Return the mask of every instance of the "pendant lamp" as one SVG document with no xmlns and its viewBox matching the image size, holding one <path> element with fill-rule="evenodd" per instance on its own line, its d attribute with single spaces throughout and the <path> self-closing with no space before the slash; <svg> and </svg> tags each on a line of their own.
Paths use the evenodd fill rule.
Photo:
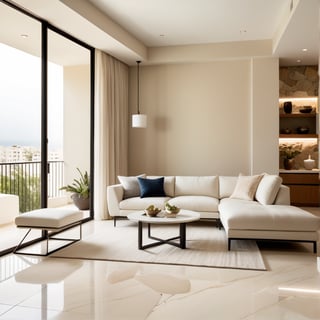
<svg viewBox="0 0 320 320">
<path fill-rule="evenodd" d="M 139 66 L 141 62 L 142 61 L 137 61 L 137 114 L 133 114 L 132 117 L 132 127 L 135 128 L 146 128 L 147 126 L 147 115 L 143 114 L 140 114 L 139 102 L 140 90 L 140 83 Z"/>
</svg>

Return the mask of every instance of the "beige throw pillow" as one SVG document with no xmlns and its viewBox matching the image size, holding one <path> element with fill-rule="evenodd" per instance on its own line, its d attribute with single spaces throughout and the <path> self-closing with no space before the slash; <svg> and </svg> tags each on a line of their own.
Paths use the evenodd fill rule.
<svg viewBox="0 0 320 320">
<path fill-rule="evenodd" d="M 146 174 L 140 174 L 142 175 L 134 176 L 118 176 L 118 178 L 124 190 L 124 194 L 123 199 L 131 198 L 132 197 L 136 197 L 140 196 L 140 189 L 138 181 L 138 177 L 145 178 L 146 176 Z"/>
<path fill-rule="evenodd" d="M 265 174 L 260 182 L 255 195 L 256 199 L 262 204 L 265 205 L 269 205 L 273 204 L 275 200 L 280 187 L 282 182 L 282 178 L 276 175 L 271 175 Z"/>
<path fill-rule="evenodd" d="M 240 174 L 238 178 L 236 186 L 233 192 L 230 197 L 230 198 L 234 198 L 244 200 L 253 200 L 258 186 L 261 179 L 262 179 L 262 175 L 246 176 L 244 176 Z"/>
</svg>

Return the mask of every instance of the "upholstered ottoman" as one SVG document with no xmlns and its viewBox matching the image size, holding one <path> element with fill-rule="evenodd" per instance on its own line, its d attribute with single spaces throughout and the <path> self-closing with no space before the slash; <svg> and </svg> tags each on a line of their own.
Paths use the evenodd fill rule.
<svg viewBox="0 0 320 320">
<path fill-rule="evenodd" d="M 19 215 L 19 198 L 17 195 L 7 194 L 0 194 L 0 225 L 4 224 L 13 223 L 15 217 Z"/>
<path fill-rule="evenodd" d="M 82 229 L 81 220 L 83 215 L 82 212 L 76 209 L 54 208 L 44 208 L 24 213 L 15 218 L 15 222 L 18 228 L 27 228 L 29 229 L 21 241 L 15 249 L 13 253 L 19 253 L 35 255 L 47 255 L 68 246 L 77 241 L 81 240 L 82 234 Z M 44 254 L 22 252 L 21 249 L 26 246 L 22 244 L 32 229 L 41 229 L 45 234 L 41 240 L 46 240 L 46 249 Z M 74 227 L 79 225 L 80 233 L 79 238 L 75 239 L 54 237 L 56 234 L 70 228 Z M 49 252 L 49 240 L 62 240 L 65 244 Z"/>
</svg>

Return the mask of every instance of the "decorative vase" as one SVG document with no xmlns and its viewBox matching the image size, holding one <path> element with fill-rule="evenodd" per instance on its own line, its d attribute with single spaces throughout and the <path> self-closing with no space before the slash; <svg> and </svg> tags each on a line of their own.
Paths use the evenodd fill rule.
<svg viewBox="0 0 320 320">
<path fill-rule="evenodd" d="M 284 102 L 283 106 L 284 112 L 288 114 L 292 112 L 292 103 L 291 101 L 288 101 Z"/>
<path fill-rule="evenodd" d="M 309 155 L 308 159 L 304 160 L 304 165 L 307 170 L 312 170 L 315 166 L 315 160 L 313 159 L 311 159 L 311 155 Z"/>
<path fill-rule="evenodd" d="M 284 168 L 287 170 L 292 170 L 294 167 L 295 162 L 294 159 L 289 159 L 285 158 L 284 161 Z"/>
<path fill-rule="evenodd" d="M 79 210 L 88 210 L 90 205 L 90 198 L 84 198 L 79 195 L 80 194 L 75 193 L 71 195 L 71 199 L 72 198 L 74 203 Z"/>
</svg>

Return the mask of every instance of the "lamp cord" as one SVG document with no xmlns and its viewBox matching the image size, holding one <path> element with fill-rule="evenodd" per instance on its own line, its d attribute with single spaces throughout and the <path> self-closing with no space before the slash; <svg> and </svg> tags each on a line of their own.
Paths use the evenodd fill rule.
<svg viewBox="0 0 320 320">
<path fill-rule="evenodd" d="M 140 80 L 139 69 L 139 65 L 141 61 L 137 61 L 137 110 L 138 112 L 136 113 L 140 114 L 139 106 L 140 102 L 139 100 L 141 99 L 139 99 L 140 93 L 140 82 L 139 84 Z"/>
</svg>

